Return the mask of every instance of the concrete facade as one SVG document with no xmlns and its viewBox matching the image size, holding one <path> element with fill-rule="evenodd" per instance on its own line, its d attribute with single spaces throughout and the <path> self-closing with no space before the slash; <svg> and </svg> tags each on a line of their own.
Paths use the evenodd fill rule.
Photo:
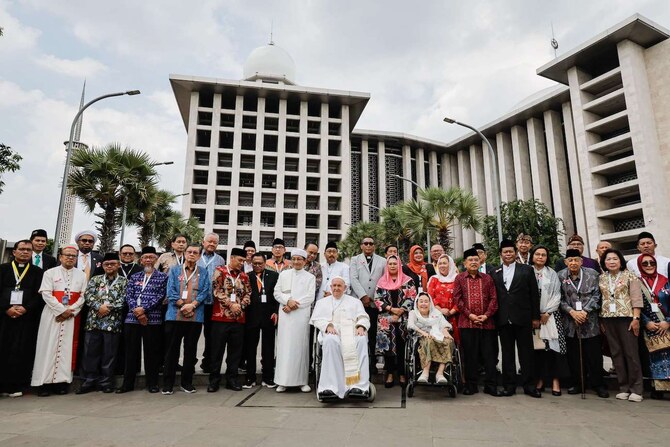
<svg viewBox="0 0 670 447">
<path fill-rule="evenodd" d="M 664 174 L 670 166 L 670 32 L 636 14 L 538 69 L 537 74 L 556 81 L 556 85 L 532 95 L 498 119 L 479 128 L 494 146 L 497 160 L 491 160 L 486 146 L 473 132 L 448 143 L 395 132 L 354 129 L 370 94 L 295 86 L 287 53 L 272 55 L 280 59 L 277 71 L 253 57 L 247 80 L 237 81 L 172 75 L 170 79 L 188 133 L 185 188 L 192 193 L 184 202 L 184 213 L 197 216 L 206 230 L 221 234 L 221 248 L 228 249 L 252 238 L 263 249 L 268 249 L 274 236 L 284 237 L 290 249 L 312 239 L 323 245 L 329 240 L 340 240 L 353 222 L 379 219 L 379 209 L 416 197 L 418 186 L 448 188 L 456 185 L 476 194 L 485 214 L 495 214 L 491 164 L 498 163 L 501 201 L 537 198 L 564 221 L 567 235 L 577 232 L 584 237 L 590 254 L 600 239 L 607 239 L 626 252 L 634 251 L 636 234 L 645 229 L 654 233 L 661 247 L 670 247 L 670 207 L 663 206 L 670 188 Z M 454 251 L 457 255 L 482 236 L 454 226 Z"/>
</svg>

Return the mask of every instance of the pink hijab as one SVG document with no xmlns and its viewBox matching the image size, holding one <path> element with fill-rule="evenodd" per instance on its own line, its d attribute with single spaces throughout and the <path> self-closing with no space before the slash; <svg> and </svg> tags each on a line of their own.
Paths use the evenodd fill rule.
<svg viewBox="0 0 670 447">
<path fill-rule="evenodd" d="M 402 264 L 400 260 L 397 256 L 391 256 L 387 259 L 387 263 L 385 267 L 384 273 L 377 283 L 377 288 L 381 288 L 385 290 L 397 290 L 401 288 L 403 284 L 412 279 L 409 276 L 404 274 L 402 270 Z M 393 280 L 389 272 L 388 265 L 388 261 L 395 258 L 398 263 L 398 269 L 397 278 Z"/>
</svg>

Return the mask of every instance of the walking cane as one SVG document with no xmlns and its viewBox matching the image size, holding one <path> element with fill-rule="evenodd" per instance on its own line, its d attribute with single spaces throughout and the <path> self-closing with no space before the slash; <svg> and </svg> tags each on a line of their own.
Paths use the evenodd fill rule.
<svg viewBox="0 0 670 447">
<path fill-rule="evenodd" d="M 583 362 L 582 339 L 579 332 L 579 327 L 577 327 L 576 330 L 577 335 L 579 342 L 579 346 L 580 368 L 580 372 L 581 392 L 581 399 L 585 399 L 584 375 Z"/>
</svg>

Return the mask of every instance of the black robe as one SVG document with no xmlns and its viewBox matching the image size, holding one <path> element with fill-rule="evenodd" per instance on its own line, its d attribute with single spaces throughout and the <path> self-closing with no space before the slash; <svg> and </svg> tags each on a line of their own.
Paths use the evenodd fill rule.
<svg viewBox="0 0 670 447">
<path fill-rule="evenodd" d="M 16 281 L 11 262 L 0 265 L 0 365 L 0 388 L 5 392 L 19 391 L 30 383 L 36 348 L 37 335 L 41 313 L 44 306 L 44 302 L 39 291 L 43 274 L 43 270 L 37 266 L 31 265 L 21 283 L 20 289 L 23 290 L 23 306 L 27 311 L 22 317 L 12 318 L 6 314 L 10 307 L 11 292 L 15 289 Z M 17 266 L 19 274 L 24 270 Z"/>
</svg>

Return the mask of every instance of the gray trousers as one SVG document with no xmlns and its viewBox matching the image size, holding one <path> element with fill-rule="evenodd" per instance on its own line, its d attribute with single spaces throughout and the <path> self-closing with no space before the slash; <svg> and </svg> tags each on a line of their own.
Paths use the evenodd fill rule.
<svg viewBox="0 0 670 447">
<path fill-rule="evenodd" d="M 639 354 L 638 339 L 633 332 L 628 330 L 632 318 L 628 317 L 622 317 L 618 318 L 602 318 L 601 321 L 605 329 L 605 334 L 607 338 L 611 353 L 612 360 L 616 373 L 620 392 L 635 393 L 642 396 L 643 390 L 643 376 Z M 643 330 L 641 326 L 640 331 Z"/>
<path fill-rule="evenodd" d="M 115 360 L 121 334 L 98 330 L 93 330 L 85 332 L 84 349 L 84 356 L 82 362 L 83 371 L 85 379 L 84 387 L 89 387 L 98 386 L 102 387 L 113 386 Z"/>
</svg>

